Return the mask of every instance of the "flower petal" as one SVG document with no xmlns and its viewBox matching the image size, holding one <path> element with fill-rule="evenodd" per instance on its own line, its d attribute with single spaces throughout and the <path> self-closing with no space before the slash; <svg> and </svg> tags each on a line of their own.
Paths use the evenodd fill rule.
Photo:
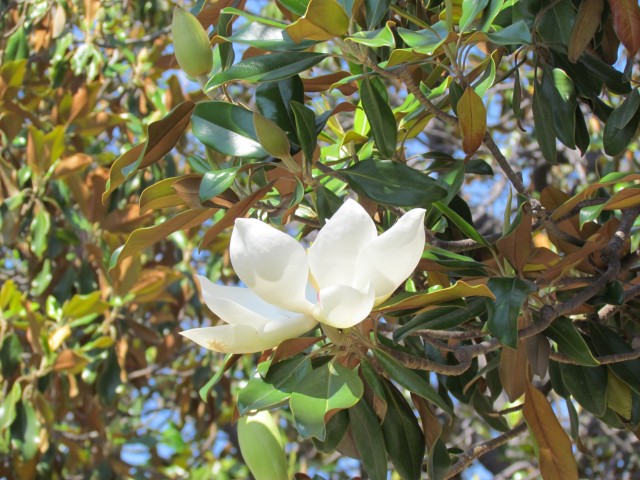
<svg viewBox="0 0 640 480">
<path fill-rule="evenodd" d="M 317 326 L 317 321 L 312 316 L 304 315 L 300 315 L 294 318 L 290 318 L 283 320 L 274 320 L 269 322 L 262 328 L 261 333 L 264 342 L 276 346 L 286 339 L 299 337 Z"/>
<path fill-rule="evenodd" d="M 397 287 L 409 277 L 416 267 L 421 257 L 425 242 L 424 221 L 425 209 L 413 209 L 400 218 L 395 225 L 367 245 L 358 259 L 356 270 L 358 277 L 357 282 L 371 282 L 375 291 L 375 305 L 384 301 L 394 292 Z"/>
<path fill-rule="evenodd" d="M 376 238 L 377 234 L 375 224 L 363 208 L 356 201 L 349 199 L 344 203 L 319 232 L 315 241 L 310 248 L 308 254 L 311 273 L 320 289 L 335 285 L 352 285 L 354 281 L 357 258 L 366 245 Z"/>
<path fill-rule="evenodd" d="M 316 319 L 321 322 L 336 328 L 349 328 L 359 323 L 369 315 L 374 304 L 374 292 L 373 287 L 367 285 L 367 291 L 362 291 L 349 286 L 341 285 L 335 285 L 322 289 L 319 294 L 319 302 L 314 308 L 313 314 Z"/>
<path fill-rule="evenodd" d="M 179 333 L 205 348 L 218 352 L 227 353 L 249 353 L 260 352 L 270 348 L 263 340 L 262 337 L 256 329 L 247 325 L 236 325 L 225 325 L 210 327 L 190 329 Z"/>
<path fill-rule="evenodd" d="M 265 301 L 276 306 L 301 313 L 309 312 L 312 307 L 305 297 L 309 269 L 305 250 L 297 241 L 288 235 L 256 219 L 237 219 L 232 235 L 230 245 L 231 261 L 238 277 L 251 289 Z"/>
<path fill-rule="evenodd" d="M 247 288 L 219 285 L 212 282 L 205 277 L 198 275 L 202 296 L 208 308 L 228 324 L 244 324 L 258 328 L 273 320 L 279 320 L 299 315 L 299 314 L 271 305 Z"/>
</svg>

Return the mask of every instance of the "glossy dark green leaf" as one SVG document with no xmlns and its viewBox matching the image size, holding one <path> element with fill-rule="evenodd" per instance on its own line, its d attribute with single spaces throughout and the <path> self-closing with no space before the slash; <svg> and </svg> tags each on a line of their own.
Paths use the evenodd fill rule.
<svg viewBox="0 0 640 480">
<path fill-rule="evenodd" d="M 223 72 L 233 65 L 235 58 L 235 51 L 232 44 L 229 42 L 224 42 L 218 45 L 217 53 L 218 53 L 220 60 L 220 65 Z M 225 35 L 230 33 L 234 17 L 233 13 L 226 13 L 222 11 L 219 18 L 218 24 L 216 28 L 218 35 Z"/>
<path fill-rule="evenodd" d="M 461 216 L 448 206 L 440 202 L 434 202 L 434 206 L 439 210 L 463 233 L 469 238 L 473 240 L 479 244 L 488 247 L 492 246 L 478 233 L 476 229 Z"/>
<path fill-rule="evenodd" d="M 298 137 L 296 133 L 296 120 L 291 104 L 292 101 L 299 102 L 304 102 L 304 87 L 298 74 L 294 76 L 274 82 L 267 82 L 260 85 L 256 88 L 255 94 L 256 104 L 261 114 L 268 119 L 276 123 L 281 129 L 285 131 L 290 141 L 299 144 Z"/>
<path fill-rule="evenodd" d="M 486 299 L 487 305 L 488 317 L 487 326 L 490 332 L 501 341 L 502 344 L 517 349 L 518 334 L 518 319 L 522 306 L 529 294 L 537 290 L 536 286 L 531 282 L 515 277 L 494 277 L 489 279 L 488 284 L 489 289 L 494 293 L 496 300 Z"/>
<path fill-rule="evenodd" d="M 566 317 L 559 317 L 542 333 L 557 343 L 559 352 L 568 356 L 582 365 L 587 366 L 596 366 L 600 364 L 593 356 L 587 344 L 571 320 Z"/>
<path fill-rule="evenodd" d="M 308 165 L 312 162 L 313 154 L 317 144 L 317 135 L 314 111 L 305 106 L 300 102 L 292 100 L 290 104 L 294 117 L 295 130 L 298 142 L 302 149 L 304 157 Z"/>
<path fill-rule="evenodd" d="M 26 32 L 23 25 L 20 25 L 9 37 L 6 44 L 4 57 L 3 60 L 3 64 L 10 61 L 17 61 L 29 58 L 29 46 Z"/>
<path fill-rule="evenodd" d="M 326 425 L 326 435 L 324 441 L 321 441 L 314 437 L 312 440 L 315 447 L 320 451 L 327 454 L 333 453 L 339 445 L 346 433 L 350 425 L 349 411 L 345 409 L 336 412 L 329 420 Z"/>
<path fill-rule="evenodd" d="M 588 72 L 587 77 L 592 76 L 601 79 L 606 85 L 611 92 L 620 95 L 625 95 L 631 92 L 631 84 L 625 77 L 623 73 L 600 59 L 588 53 L 584 53 L 579 60 L 580 65 L 585 67 Z M 575 82 L 576 76 L 572 75 Z"/>
<path fill-rule="evenodd" d="M 36 413 L 32 405 L 23 401 L 17 404 L 16 409 L 16 417 L 11 426 L 11 432 L 12 446 L 17 447 L 23 459 L 28 461 L 32 459 L 37 452 L 40 445 L 40 423 L 37 418 Z"/>
<path fill-rule="evenodd" d="M 204 144 L 210 148 L 226 155 L 248 158 L 261 158 L 268 155 L 258 142 L 253 123 L 253 112 L 239 106 L 224 102 L 212 101 L 199 103 L 194 110 L 192 117 L 192 127 L 194 135 Z"/>
<path fill-rule="evenodd" d="M 569 42 L 576 15 L 576 11 L 573 6 L 571 0 L 559 0 L 551 7 L 543 10 L 541 17 L 536 22 L 537 32 L 543 42 L 549 47 L 565 53 Z"/>
<path fill-rule="evenodd" d="M 294 417 L 299 434 L 304 438 L 315 437 L 323 441 L 326 433 L 324 419 L 327 412 L 334 409 L 342 409 L 351 407 L 359 400 L 363 393 L 363 384 L 356 372 L 343 366 L 339 362 L 331 361 L 315 369 L 300 381 L 291 396 L 290 407 Z"/>
<path fill-rule="evenodd" d="M 504 417 L 495 415 L 495 409 L 490 398 L 482 394 L 476 390 L 472 398 L 472 403 L 475 410 L 492 429 L 502 432 L 509 430 L 509 426 Z"/>
<path fill-rule="evenodd" d="M 575 114 L 575 142 L 577 147 L 580 151 L 583 156 L 586 152 L 590 144 L 590 134 L 588 130 L 586 122 L 585 117 L 579 105 L 576 105 Z"/>
<path fill-rule="evenodd" d="M 607 304 L 619 306 L 623 305 L 625 299 L 625 295 L 623 283 L 615 279 L 614 281 L 610 282 L 596 295 L 590 299 L 587 303 L 596 306 Z"/>
<path fill-rule="evenodd" d="M 431 402 L 449 414 L 454 414 L 449 406 L 429 383 L 426 378 L 404 366 L 397 360 L 388 354 L 380 350 L 374 350 L 374 355 L 384 369 L 392 379 L 405 388 Z"/>
<path fill-rule="evenodd" d="M 428 455 L 428 478 L 431 480 L 445 480 L 451 465 L 451 461 L 448 450 L 444 441 L 439 437 L 434 443 Z"/>
<path fill-rule="evenodd" d="M 545 160 L 551 164 L 557 164 L 557 158 L 556 139 L 554 131 L 553 122 L 548 120 L 553 119 L 553 112 L 552 107 L 544 95 L 542 85 L 536 82 L 533 96 L 532 107 L 535 130 L 535 135 Z"/>
<path fill-rule="evenodd" d="M 383 204 L 407 207 L 420 206 L 424 207 L 446 196 L 446 191 L 434 180 L 419 171 L 400 163 L 387 160 L 368 159 L 358 162 L 349 168 L 339 171 L 348 178 L 349 183 L 357 192 Z"/>
<path fill-rule="evenodd" d="M 552 386 L 555 392 L 559 395 L 564 398 L 568 398 L 570 394 L 565 385 L 564 380 L 562 376 L 561 364 L 555 361 L 549 361 L 549 374 Z"/>
<path fill-rule="evenodd" d="M 106 404 L 111 404 L 115 401 L 116 395 L 116 390 L 121 384 L 120 373 L 120 369 L 115 352 L 111 351 L 102 365 L 102 369 L 97 380 L 97 390 L 101 401 Z"/>
<path fill-rule="evenodd" d="M 382 424 L 382 428 L 388 453 L 395 470 L 403 480 L 417 480 L 421 478 L 425 451 L 425 440 L 412 409 L 398 390 L 391 383 L 385 382 L 386 395 L 388 400 L 388 407 L 386 416 Z"/>
<path fill-rule="evenodd" d="M 232 185 L 239 168 L 240 167 L 233 167 L 231 168 L 207 172 L 202 179 L 199 189 L 199 196 L 201 203 L 219 195 L 228 189 Z"/>
<path fill-rule="evenodd" d="M 373 85 L 371 80 L 366 76 L 361 82 L 360 91 L 362 106 L 364 110 L 371 127 L 376 147 L 383 158 L 391 159 L 395 154 L 397 146 L 397 125 L 391 108 L 387 102 Z"/>
<path fill-rule="evenodd" d="M 640 123 L 640 95 L 637 94 L 637 90 L 635 90 L 627 97 L 622 104 L 613 111 L 606 122 L 603 133 L 603 142 L 605 153 L 611 156 L 617 155 L 623 152 L 635 137 Z"/>
<path fill-rule="evenodd" d="M 386 480 L 387 476 L 387 459 L 385 441 L 379 421 L 377 416 L 371 407 L 363 400 L 362 400 L 348 410 L 354 440 L 364 468 L 371 480 Z"/>
<path fill-rule="evenodd" d="M 579 404 L 596 416 L 600 416 L 604 414 L 607 406 L 606 402 L 607 384 L 607 370 L 603 367 L 587 367 L 579 365 L 567 364 L 561 364 L 562 376 L 566 387 L 569 392 Z"/>
<path fill-rule="evenodd" d="M 493 176 L 494 172 L 492 168 L 488 162 L 482 159 L 470 159 L 465 165 L 465 173 L 470 174 L 482 175 Z"/>
<path fill-rule="evenodd" d="M 469 302 L 465 308 L 454 306 L 447 306 L 430 310 L 416 316 L 407 323 L 393 331 L 393 338 L 395 342 L 399 342 L 416 330 L 424 329 L 443 330 L 453 328 L 483 313 L 486 309 L 485 301 L 482 299 L 474 299 Z"/>
<path fill-rule="evenodd" d="M 629 344 L 612 329 L 595 322 L 591 322 L 589 328 L 592 341 L 596 350 L 600 356 L 607 355 L 626 353 L 633 351 Z M 624 382 L 633 390 L 640 395 L 640 359 L 636 359 L 610 364 L 608 366 L 618 378 Z"/>
<path fill-rule="evenodd" d="M 422 255 L 423 259 L 431 261 L 449 270 L 458 272 L 459 275 L 464 275 L 479 276 L 485 275 L 485 265 L 476 261 L 472 258 L 435 247 L 429 247 Z"/>
<path fill-rule="evenodd" d="M 218 369 L 215 373 L 204 386 L 200 388 L 199 395 L 203 402 L 206 402 L 208 395 L 211 390 L 218 382 L 222 377 L 225 371 L 232 365 L 240 358 L 240 354 L 226 354 L 223 363 L 223 367 Z"/>
<path fill-rule="evenodd" d="M 375 28 L 385 16 L 385 15 L 388 10 L 391 0 L 364 0 L 365 10 L 365 18 L 368 30 L 369 29 Z"/>
<path fill-rule="evenodd" d="M 211 77 L 205 88 L 206 91 L 212 90 L 231 81 L 240 80 L 253 83 L 273 81 L 287 78 L 309 69 L 324 59 L 327 55 L 323 53 L 311 52 L 278 52 L 272 54 L 256 56 L 246 59 Z"/>
<path fill-rule="evenodd" d="M 386 399 L 383 381 L 379 375 L 372 366 L 367 359 L 363 357 L 361 360 L 360 369 L 362 376 L 373 392 L 378 398 L 386 402 Z"/>
<path fill-rule="evenodd" d="M 343 202 L 341 199 L 330 190 L 325 187 L 320 185 L 316 191 L 316 199 L 317 211 L 321 224 L 323 224 L 342 206 Z"/>
<path fill-rule="evenodd" d="M 541 94 L 544 98 L 539 100 L 543 100 L 547 107 L 552 106 L 550 110 L 552 114 L 551 118 L 553 127 L 555 134 L 560 141 L 570 148 L 575 148 L 575 111 L 577 104 L 573 83 L 570 77 L 563 71 L 559 69 L 545 69 L 540 90 L 536 89 L 536 94 Z M 548 123 L 549 118 L 545 119 Z"/>
<path fill-rule="evenodd" d="M 4 381 L 8 381 L 20 365 L 21 361 L 22 348 L 19 340 L 15 334 L 12 334 L 5 336 L 0 349 L 0 372 Z"/>
</svg>

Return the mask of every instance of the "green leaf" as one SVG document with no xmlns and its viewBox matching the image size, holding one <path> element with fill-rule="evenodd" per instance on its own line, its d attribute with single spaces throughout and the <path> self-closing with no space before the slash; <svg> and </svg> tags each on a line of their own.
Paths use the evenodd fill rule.
<svg viewBox="0 0 640 480">
<path fill-rule="evenodd" d="M 315 437 L 323 441 L 326 434 L 324 419 L 327 412 L 334 409 L 342 409 L 351 407 L 359 400 L 363 393 L 363 387 L 362 382 L 355 371 L 345 367 L 335 361 L 331 361 L 315 369 L 300 382 L 291 396 L 290 405 L 299 434 L 304 438 Z"/>
<path fill-rule="evenodd" d="M 23 459 L 27 461 L 32 459 L 37 452 L 40 444 L 40 423 L 37 418 L 33 406 L 29 403 L 23 401 L 17 404 L 16 411 L 16 416 L 14 421 L 11 426 L 11 434 L 12 446 L 17 447 Z"/>
<path fill-rule="evenodd" d="M 291 393 L 299 382 L 312 372 L 311 362 L 307 356 L 296 356 L 277 363 L 270 366 L 265 378 L 258 376 L 251 378 L 247 384 L 239 393 L 237 399 L 238 410 L 242 416 L 252 410 L 260 410 L 273 407 L 288 399 Z"/>
<path fill-rule="evenodd" d="M 253 112 L 239 106 L 224 102 L 213 101 L 199 103 L 194 110 L 192 118 L 192 127 L 194 135 L 205 145 L 222 154 L 247 158 L 261 158 L 266 157 L 267 153 L 258 142 L 253 123 Z"/>
<path fill-rule="evenodd" d="M 596 350 L 599 355 L 609 355 L 627 353 L 633 351 L 629 344 L 612 329 L 593 321 L 589 326 L 592 341 Z M 613 363 L 608 365 L 612 372 L 638 394 L 640 394 L 640 359 L 635 359 L 622 362 Z"/>
<path fill-rule="evenodd" d="M 391 108 L 388 103 L 374 86 L 369 78 L 365 77 L 361 82 L 360 91 L 362 102 L 362 106 L 370 124 L 376 146 L 381 155 L 385 158 L 390 159 L 395 155 L 397 144 L 397 125 Z"/>
<path fill-rule="evenodd" d="M 489 279 L 488 284 L 489 289 L 494 293 L 496 300 L 494 301 L 487 300 L 487 305 L 488 317 L 487 326 L 490 332 L 501 341 L 502 344 L 510 347 L 516 349 L 518 340 L 518 319 L 522 306 L 529 294 L 537 290 L 536 285 L 531 282 L 515 277 L 495 277 Z"/>
<path fill-rule="evenodd" d="M 326 424 L 326 435 L 325 440 L 321 442 L 316 438 L 312 438 L 312 441 L 315 447 L 320 451 L 327 454 L 332 453 L 335 451 L 344 437 L 349 427 L 350 423 L 348 410 L 344 409 L 336 412 Z"/>
<path fill-rule="evenodd" d="M 537 22 L 537 33 L 546 44 L 551 48 L 566 54 L 570 39 L 571 33 L 576 16 L 576 12 L 570 0 L 561 0 L 554 3 L 552 8 L 545 9 L 541 17 Z"/>
<path fill-rule="evenodd" d="M 111 351 L 109 355 L 102 365 L 102 370 L 99 375 L 97 381 L 97 390 L 101 401 L 106 404 L 111 404 L 115 401 L 117 388 L 121 385 L 120 373 L 121 371 L 115 352 Z"/>
<path fill-rule="evenodd" d="M 390 382 L 385 382 L 386 396 L 388 400 L 388 408 L 382 426 L 387 451 L 396 471 L 403 480 L 420 480 L 422 473 L 422 465 L 424 460 L 425 446 L 425 440 L 412 409 L 398 390 Z"/>
<path fill-rule="evenodd" d="M 476 261 L 472 258 L 459 254 L 451 252 L 435 247 L 429 246 L 423 253 L 422 258 L 435 263 L 440 266 L 444 267 L 448 270 L 455 271 L 460 275 L 482 276 L 486 274 L 485 269 L 485 265 Z"/>
<path fill-rule="evenodd" d="M 489 4 L 489 0 L 462 0 L 462 12 L 461 16 L 459 20 L 459 24 L 460 32 L 466 32 L 468 28 L 471 24 Z"/>
<path fill-rule="evenodd" d="M 207 172 L 202 179 L 199 189 L 199 198 L 202 203 L 217 196 L 224 192 L 232 185 L 239 168 L 240 167 L 233 167 L 231 168 Z"/>
<path fill-rule="evenodd" d="M 573 83 L 570 77 L 563 71 L 559 69 L 545 69 L 543 76 L 540 92 L 544 97 L 544 101 L 547 106 L 553 106 L 549 109 L 552 114 L 552 123 L 555 134 L 560 141 L 570 148 L 575 149 L 575 112 L 577 104 Z M 547 117 L 546 122 L 550 121 Z"/>
<path fill-rule="evenodd" d="M 238 440 L 242 456 L 253 476 L 257 480 L 285 480 L 289 478 L 287 470 L 287 463 L 282 436 L 274 420 L 269 412 L 263 411 L 255 415 L 242 417 L 238 421 Z"/>
<path fill-rule="evenodd" d="M 434 388 L 430 386 L 426 378 L 414 372 L 386 353 L 377 349 L 373 351 L 375 358 L 379 361 L 381 365 L 394 381 L 410 391 L 424 398 L 439 407 L 450 415 L 454 414 L 450 407 L 440 396 Z"/>
<path fill-rule="evenodd" d="M 256 88 L 255 95 L 256 104 L 261 114 L 265 117 L 274 122 L 287 133 L 288 139 L 295 143 L 299 144 L 298 138 L 296 134 L 296 121 L 293 109 L 291 105 L 292 101 L 304 103 L 304 86 L 298 74 L 294 76 L 274 82 L 267 82 L 260 85 Z"/>
<path fill-rule="evenodd" d="M 278 51 L 291 51 L 306 50 L 318 42 L 311 40 L 304 40 L 297 44 L 288 34 L 283 27 L 279 27 L 256 21 L 250 21 L 241 27 L 228 37 L 222 37 L 231 42 L 237 44 L 246 44 L 263 50 L 275 52 Z M 250 16 L 257 18 L 261 17 Z"/>
<path fill-rule="evenodd" d="M 98 290 L 89 294 L 84 295 L 76 294 L 69 300 L 64 303 L 62 307 L 62 314 L 64 318 L 78 319 L 90 315 L 103 313 L 109 306 L 109 304 L 101 300 L 102 292 Z"/>
<path fill-rule="evenodd" d="M 437 182 L 426 175 L 414 169 L 403 164 L 386 160 L 368 159 L 359 162 L 346 169 L 340 170 L 340 173 L 347 177 L 352 188 L 357 192 L 383 204 L 407 207 L 418 206 L 425 207 L 438 200 L 445 197 L 447 193 Z"/>
<path fill-rule="evenodd" d="M 449 32 L 445 22 L 439 21 L 427 29 L 415 31 L 399 27 L 396 31 L 402 39 L 414 52 L 430 55 L 445 42 Z"/>
<path fill-rule="evenodd" d="M 0 351 L 0 372 L 5 382 L 9 380 L 20 365 L 21 361 L 22 348 L 18 338 L 14 333 L 4 337 Z"/>
<path fill-rule="evenodd" d="M 577 402 L 590 412 L 599 417 L 604 414 L 607 406 L 606 398 L 607 388 L 607 370 L 603 367 L 587 367 L 579 365 L 565 364 L 561 364 L 562 376 L 567 389 Z"/>
<path fill-rule="evenodd" d="M 313 158 L 313 153 L 317 144 L 317 135 L 314 112 L 299 101 L 291 100 L 290 105 L 294 115 L 295 130 L 298 141 L 302 149 L 305 160 L 309 166 Z"/>
<path fill-rule="evenodd" d="M 326 58 L 327 54 L 314 52 L 279 52 L 271 54 L 258 56 L 249 58 L 238 63 L 226 70 L 218 73 L 211 77 L 204 89 L 208 92 L 231 81 L 240 80 L 253 83 L 272 81 L 283 79 L 307 70 Z"/>
<path fill-rule="evenodd" d="M 46 209 L 43 207 L 38 209 L 38 210 L 34 217 L 30 227 L 31 235 L 30 249 L 38 258 L 42 258 L 43 254 L 46 252 L 48 245 L 47 239 L 51 225 L 51 219 L 49 214 Z"/>
<path fill-rule="evenodd" d="M 451 465 L 451 461 L 448 450 L 444 441 L 439 437 L 434 443 L 428 455 L 428 478 L 432 480 L 445 480 Z"/>
<path fill-rule="evenodd" d="M 20 61 L 29 57 L 29 46 L 26 32 L 23 25 L 21 24 L 12 35 L 9 36 L 6 44 L 4 57 L 3 60 L 3 65 L 10 61 Z"/>
<path fill-rule="evenodd" d="M 557 343 L 559 352 L 568 356 L 582 365 L 587 366 L 596 366 L 600 364 L 593 356 L 587 344 L 571 320 L 566 317 L 559 317 L 542 333 Z"/>
<path fill-rule="evenodd" d="M 223 363 L 223 367 L 218 370 L 210 379 L 199 391 L 199 395 L 203 402 L 206 402 L 209 392 L 222 377 L 225 371 L 239 359 L 242 356 L 238 354 L 232 354 L 228 353 L 230 354 L 226 354 Z"/>
<path fill-rule="evenodd" d="M 360 455 L 363 467 L 371 480 L 386 480 L 387 476 L 387 457 L 384 437 L 377 416 L 370 406 L 363 400 L 362 400 L 348 410 L 350 422 L 356 447 Z"/>
<path fill-rule="evenodd" d="M 382 28 L 371 31 L 363 31 L 357 32 L 346 39 L 372 48 L 389 47 L 395 47 L 395 39 L 392 31 L 388 23 Z"/>
<path fill-rule="evenodd" d="M 364 0 L 365 10 L 365 17 L 367 28 L 369 29 L 373 28 L 378 25 L 383 18 L 388 10 L 391 0 Z"/>
<path fill-rule="evenodd" d="M 452 209 L 440 202 L 435 202 L 433 205 L 451 220 L 457 228 L 469 238 L 473 240 L 479 244 L 490 248 L 491 246 L 477 231 L 477 230 Z"/>
<path fill-rule="evenodd" d="M 21 398 L 22 390 L 21 386 L 19 382 L 14 382 L 11 389 L 0 405 L 0 433 L 12 424 L 16 417 L 16 405 Z"/>
<path fill-rule="evenodd" d="M 469 301 L 466 307 L 452 306 L 446 306 L 427 311 L 416 316 L 407 323 L 394 331 L 393 336 L 394 342 L 399 342 L 416 330 L 426 329 L 437 330 L 447 330 L 455 327 L 465 322 L 470 319 L 480 315 L 486 310 L 486 302 L 482 299 L 476 299 Z"/>
<path fill-rule="evenodd" d="M 531 33 L 527 25 L 522 19 L 494 33 L 488 33 L 486 34 L 490 41 L 498 45 L 519 45 L 521 44 L 526 45 L 531 44 Z"/>
<path fill-rule="evenodd" d="M 553 118 L 553 112 L 552 107 L 548 102 L 544 95 L 542 85 L 534 81 L 535 86 L 532 104 L 532 108 L 535 128 L 535 135 L 537 139 L 544 157 L 547 162 L 553 165 L 557 163 L 556 137 L 555 136 L 553 122 L 548 120 Z"/>
<path fill-rule="evenodd" d="M 632 140 L 636 137 L 636 133 L 640 124 L 640 96 L 635 89 L 624 101 L 623 103 L 612 112 L 605 124 L 603 135 L 603 142 L 605 153 L 611 156 L 617 155 L 623 152 Z"/>
</svg>

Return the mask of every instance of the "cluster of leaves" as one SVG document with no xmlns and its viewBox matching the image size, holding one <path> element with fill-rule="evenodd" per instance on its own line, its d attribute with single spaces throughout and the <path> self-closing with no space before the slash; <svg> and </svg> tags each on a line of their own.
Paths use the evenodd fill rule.
<svg viewBox="0 0 640 480">
<path fill-rule="evenodd" d="M 170 41 L 144 24 L 169 25 L 168 11 L 122 11 L 87 1 L 81 13 L 85 44 L 66 31 L 67 17 L 81 12 L 57 4 L 55 11 L 33 5 L 28 17 L 11 10 L 0 85 L 5 152 L 0 167 L 3 270 L 10 273 L 0 292 L 3 394 L 0 410 L 0 447 L 13 461 L 1 465 L 8 472 L 60 471 L 85 472 L 100 464 L 106 475 L 132 473 L 121 454 L 126 444 L 147 444 L 154 471 L 173 476 L 194 463 L 194 450 L 185 441 L 188 423 L 204 453 L 234 417 L 289 404 L 291 425 L 320 452 L 339 452 L 359 459 L 371 478 L 387 478 L 388 460 L 401 478 L 451 478 L 467 468 L 479 455 L 504 446 L 529 428 L 543 478 L 578 478 L 572 447 L 590 455 L 579 421 L 594 416 L 604 427 L 640 435 L 640 350 L 637 344 L 638 242 L 635 228 L 640 206 L 637 165 L 640 100 L 636 56 L 640 47 L 640 10 L 633 0 L 517 0 L 398 2 L 386 0 L 278 0 L 257 17 L 242 1 L 199 2 L 192 11 L 211 34 L 213 70 L 199 80 L 203 89 L 185 96 L 176 77 L 161 78 L 173 59 L 163 51 Z M 195 398 L 192 384 L 203 385 L 215 359 L 185 348 L 176 335 L 179 320 L 189 324 L 202 315 L 188 272 L 198 267 L 212 279 L 233 282 L 225 257 L 229 228 L 236 219 L 251 214 L 305 236 L 319 228 L 353 192 L 384 231 L 408 207 L 426 207 L 428 244 L 414 278 L 345 338 L 332 342 L 319 335 L 292 340 L 262 355 L 235 405 L 225 370 L 245 375 L 253 370 L 253 358 L 228 357 Z M 487 199 L 473 198 L 489 184 L 497 188 L 493 200 L 505 205 L 499 232 L 482 232 L 472 215 Z M 148 410 L 181 412 L 181 424 L 156 437 L 142 427 L 130 428 L 126 415 L 148 415 Z M 472 414 L 476 433 L 496 437 L 477 446 L 449 432 Z M 105 147 L 127 147 L 106 172 Z M 159 455 L 159 445 L 170 445 L 169 467 Z M 560 404 L 570 417 L 565 426 L 557 419 Z M 626 457 L 624 469 L 638 468 L 638 458 Z M 125 31 L 111 24 L 129 18 Z M 520 171 L 534 172 L 525 184 Z"/>
</svg>

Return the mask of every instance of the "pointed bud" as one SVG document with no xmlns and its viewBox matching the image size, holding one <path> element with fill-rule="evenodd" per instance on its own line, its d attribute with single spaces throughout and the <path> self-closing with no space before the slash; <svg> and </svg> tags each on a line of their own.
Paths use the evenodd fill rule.
<svg viewBox="0 0 640 480">
<path fill-rule="evenodd" d="M 274 420 L 268 411 L 261 411 L 254 415 L 242 417 L 238 420 L 238 438 L 242 457 L 256 480 L 287 480 L 288 478 L 286 458 L 282 438 Z"/>
<path fill-rule="evenodd" d="M 187 74 L 194 77 L 209 74 L 213 66 L 213 58 L 208 35 L 196 17 L 180 6 L 176 6 L 173 13 L 172 28 L 172 32 L 174 43 L 174 52 L 179 65 Z"/>
<path fill-rule="evenodd" d="M 288 170 L 297 174 L 300 170 L 299 166 L 290 154 L 290 143 L 284 131 L 274 122 L 265 117 L 258 112 L 254 112 L 253 117 L 253 122 L 258 142 L 269 155 L 282 160 Z"/>
</svg>

